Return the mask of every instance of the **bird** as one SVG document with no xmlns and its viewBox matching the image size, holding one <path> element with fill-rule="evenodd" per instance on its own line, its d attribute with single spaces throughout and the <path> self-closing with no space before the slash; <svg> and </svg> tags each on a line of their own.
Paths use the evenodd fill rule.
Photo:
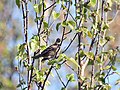
<svg viewBox="0 0 120 90">
<path fill-rule="evenodd" d="M 61 42 L 60 38 L 57 38 L 54 44 L 51 45 L 47 48 L 41 52 L 42 53 L 32 57 L 33 59 L 37 59 L 41 57 L 43 57 L 42 61 L 44 61 L 55 57 L 56 54 L 58 49 L 60 46 L 60 42 Z"/>
</svg>

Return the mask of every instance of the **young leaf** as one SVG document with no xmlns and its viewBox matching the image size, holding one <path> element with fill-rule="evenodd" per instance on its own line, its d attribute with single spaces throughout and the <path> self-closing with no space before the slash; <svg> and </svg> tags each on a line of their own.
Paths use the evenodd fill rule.
<svg viewBox="0 0 120 90">
<path fill-rule="evenodd" d="M 63 21 L 61 25 L 64 27 L 68 26 L 67 22 Z"/>
<path fill-rule="evenodd" d="M 45 20 L 43 23 L 44 25 L 44 29 L 48 29 L 48 24 Z"/>
<path fill-rule="evenodd" d="M 42 4 L 34 4 L 34 7 L 33 5 L 35 12 L 40 13 L 42 8 Z"/>
<path fill-rule="evenodd" d="M 74 21 L 68 21 L 68 26 L 73 30 L 74 30 L 76 25 Z"/>
<path fill-rule="evenodd" d="M 74 58 L 68 58 L 67 56 L 67 60 L 71 62 L 76 65 L 76 66 L 80 68 L 79 64 L 76 62 Z"/>
<path fill-rule="evenodd" d="M 53 19 L 55 19 L 59 18 L 60 14 L 61 13 L 56 13 L 54 10 L 52 14 L 53 15 Z"/>
<path fill-rule="evenodd" d="M 85 53 L 88 58 L 92 60 L 94 59 L 94 54 L 91 52 L 87 52 L 89 53 Z"/>
<path fill-rule="evenodd" d="M 118 69 L 116 67 L 112 65 L 112 67 L 111 67 L 113 71 L 116 71 Z"/>
<path fill-rule="evenodd" d="M 115 39 L 115 37 L 111 36 L 107 36 L 104 38 L 108 41 L 114 41 Z"/>
<path fill-rule="evenodd" d="M 96 0 L 90 0 L 90 3 L 88 5 L 92 7 L 95 7 L 96 3 Z"/>
<path fill-rule="evenodd" d="M 104 39 L 100 39 L 99 45 L 102 46 L 106 44 L 104 43 L 108 42 Z"/>
<path fill-rule="evenodd" d="M 109 65 L 105 67 L 104 70 L 106 70 L 110 69 L 111 65 L 110 67 Z"/>
<path fill-rule="evenodd" d="M 93 36 L 91 32 L 89 31 L 87 31 L 88 37 L 92 38 Z"/>
<path fill-rule="evenodd" d="M 67 77 L 66 78 L 71 82 L 75 81 L 74 76 L 74 74 L 69 74 L 65 76 Z"/>
</svg>

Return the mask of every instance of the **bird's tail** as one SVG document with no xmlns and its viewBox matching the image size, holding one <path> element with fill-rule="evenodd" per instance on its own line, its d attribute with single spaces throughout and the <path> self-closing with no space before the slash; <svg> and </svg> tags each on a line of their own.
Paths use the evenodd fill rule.
<svg viewBox="0 0 120 90">
<path fill-rule="evenodd" d="M 43 58 L 41 61 L 43 62 L 47 60 L 49 60 L 49 58 Z"/>
<path fill-rule="evenodd" d="M 37 59 L 41 57 L 41 54 L 31 57 L 34 59 Z"/>
</svg>

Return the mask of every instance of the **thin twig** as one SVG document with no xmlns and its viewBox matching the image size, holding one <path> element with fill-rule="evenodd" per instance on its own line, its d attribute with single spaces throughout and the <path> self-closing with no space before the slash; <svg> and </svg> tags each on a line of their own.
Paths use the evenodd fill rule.
<svg viewBox="0 0 120 90">
<path fill-rule="evenodd" d="M 71 45 L 72 43 L 75 39 L 77 35 L 76 33 L 75 35 L 67 47 L 63 52 L 62 50 L 62 53 L 66 52 Z"/>
<path fill-rule="evenodd" d="M 62 79 L 59 74 L 58 71 L 54 68 L 57 74 L 60 81 L 65 88 L 65 85 L 63 81 L 62 80 Z"/>
<path fill-rule="evenodd" d="M 77 73 L 70 65 L 65 62 L 65 65 L 75 72 L 77 75 Z"/>
<path fill-rule="evenodd" d="M 42 90 L 44 90 L 45 84 L 49 76 L 51 71 L 53 68 L 53 67 L 52 65 L 49 69 L 48 74 L 47 74 L 45 79 L 43 83 L 43 85 L 41 89 Z"/>
<path fill-rule="evenodd" d="M 27 58 L 28 66 L 30 63 L 30 57 L 29 52 L 30 54 L 29 50 L 28 37 L 28 6 L 27 8 L 28 3 L 27 0 L 23 1 L 25 2 L 22 1 L 22 9 L 23 17 L 24 29 L 25 41 L 26 45 L 27 49 L 26 47 Z M 29 80 L 29 75 L 30 77 L 29 69 L 27 73 L 27 78 L 28 90 L 30 89 Z M 25 4 L 25 9 L 24 7 Z"/>
<path fill-rule="evenodd" d="M 55 1 L 54 3 L 45 9 L 43 10 L 45 11 L 49 9 L 57 3 Z"/>
</svg>

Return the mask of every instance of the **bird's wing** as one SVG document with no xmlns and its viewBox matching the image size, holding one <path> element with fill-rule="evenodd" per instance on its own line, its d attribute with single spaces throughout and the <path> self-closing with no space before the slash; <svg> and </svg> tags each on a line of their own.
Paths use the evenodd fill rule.
<svg viewBox="0 0 120 90">
<path fill-rule="evenodd" d="M 53 50 L 53 46 L 52 48 L 53 45 L 50 46 L 41 52 L 41 56 L 44 55 Z"/>
<path fill-rule="evenodd" d="M 52 53 L 56 52 L 56 50 L 58 46 L 57 44 L 54 44 L 50 46 L 41 52 L 41 54 L 39 54 L 33 57 L 32 58 L 36 59 L 40 57 L 47 57 L 48 59 L 49 56 L 53 56 L 54 54 Z M 51 52 L 51 53 L 50 54 L 50 52 Z"/>
</svg>

